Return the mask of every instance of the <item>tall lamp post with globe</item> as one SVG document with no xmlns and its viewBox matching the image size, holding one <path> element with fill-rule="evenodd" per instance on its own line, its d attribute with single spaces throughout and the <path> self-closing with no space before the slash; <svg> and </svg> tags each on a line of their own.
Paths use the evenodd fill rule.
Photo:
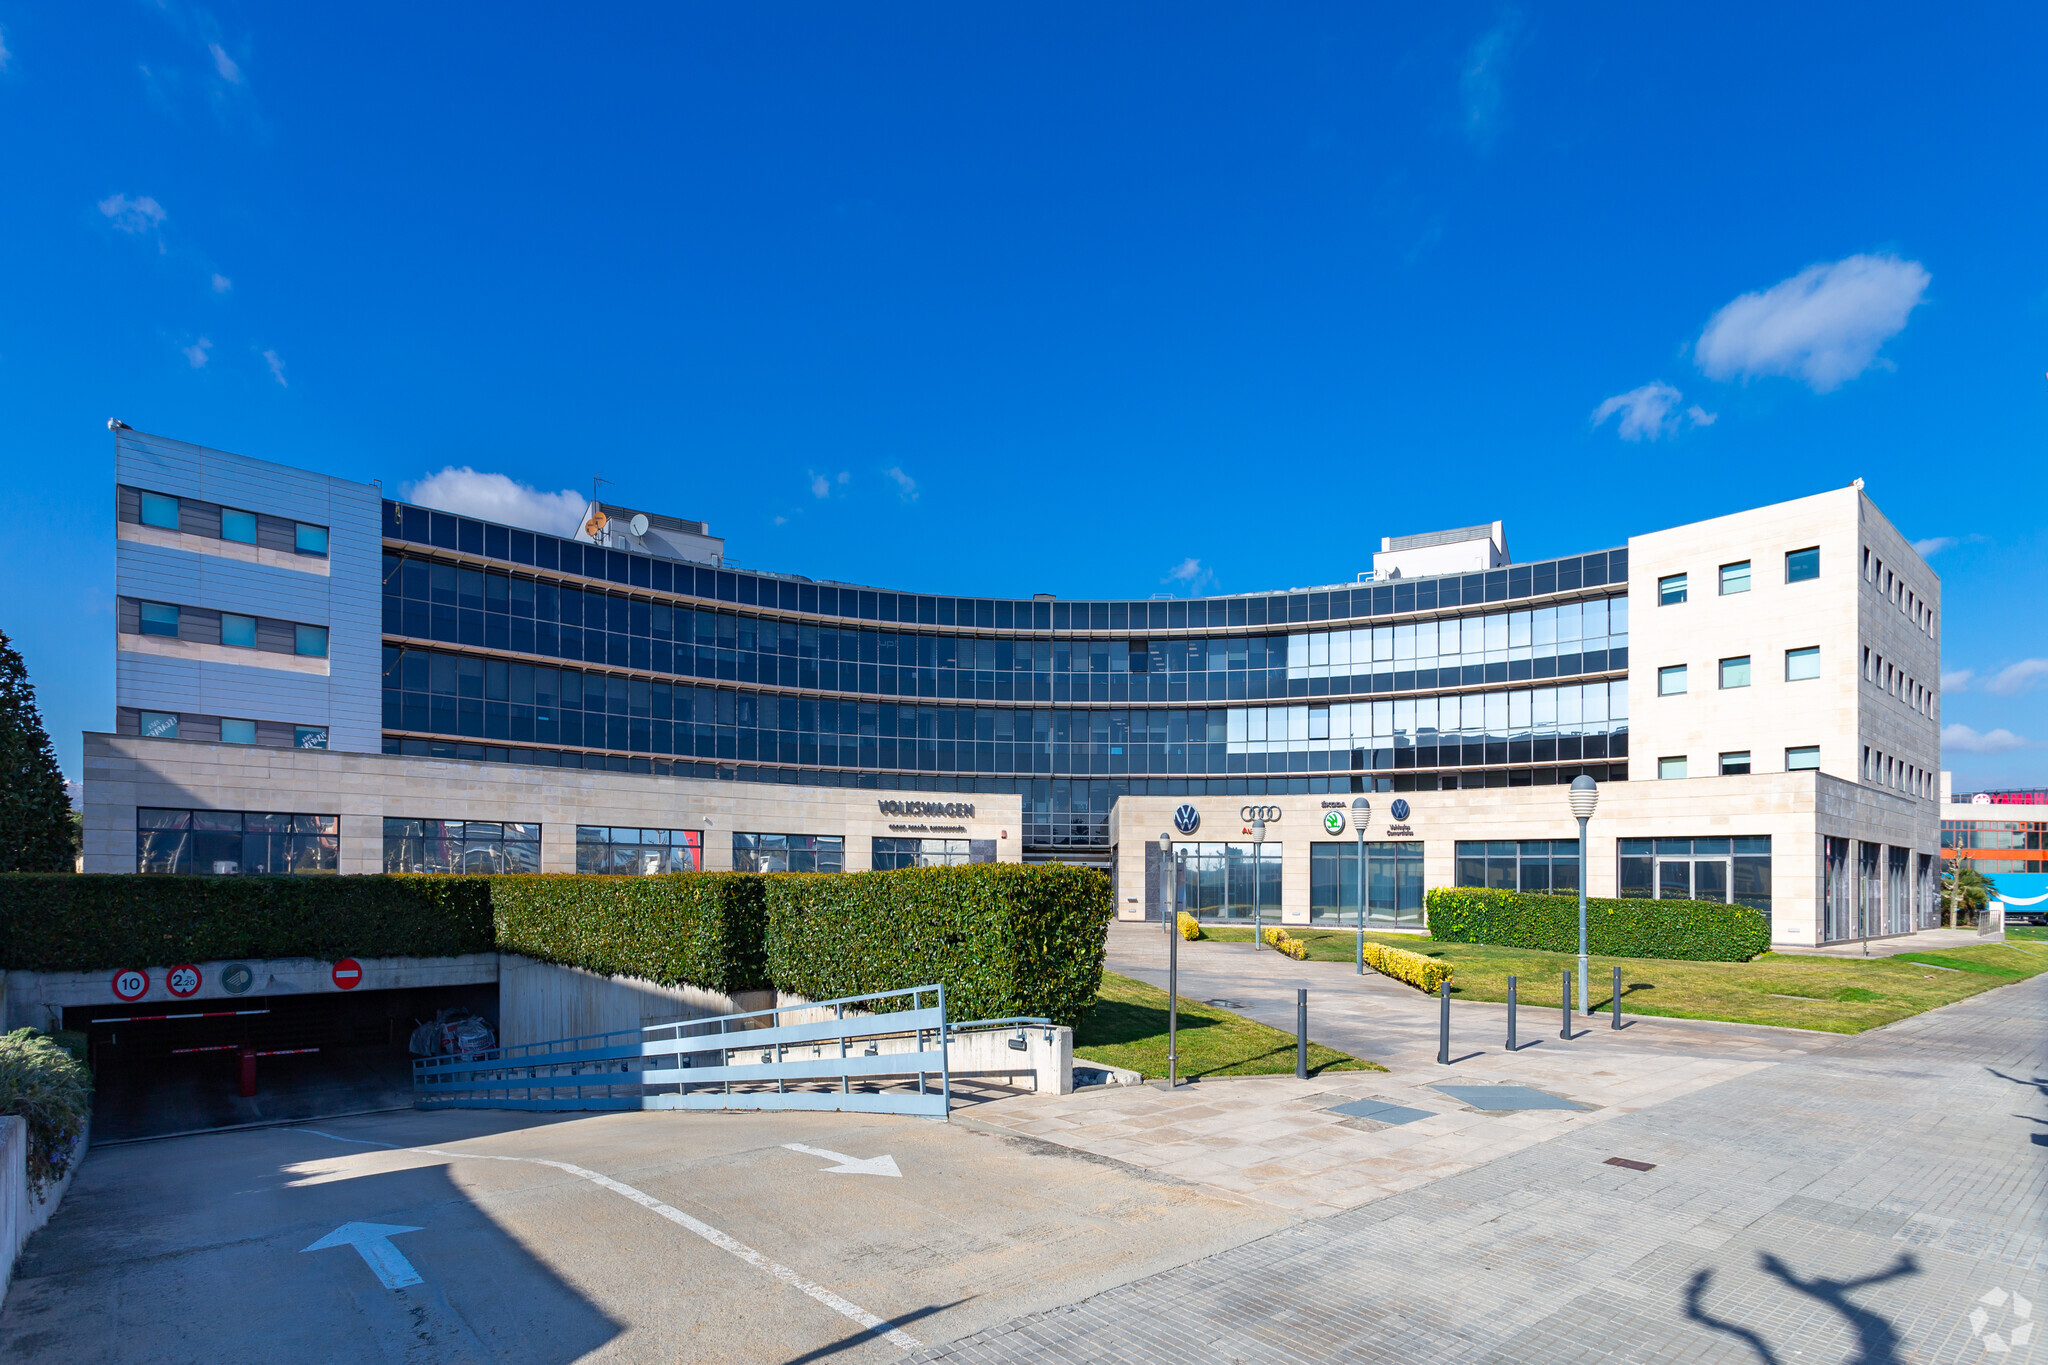
<svg viewBox="0 0 2048 1365">
<path fill-rule="evenodd" d="M 1363 932 L 1367 910 L 1367 881 L 1366 836 L 1370 815 L 1370 801 L 1361 795 L 1353 800 L 1351 813 L 1357 844 L 1357 975 L 1363 975 Z"/>
<path fill-rule="evenodd" d="M 1587 825 L 1597 806 L 1598 788 L 1593 778 L 1583 774 L 1573 779 L 1568 791 L 1569 806 L 1579 825 L 1578 916 L 1578 1013 L 1587 1014 L 1587 870 L 1588 864 Z"/>
</svg>

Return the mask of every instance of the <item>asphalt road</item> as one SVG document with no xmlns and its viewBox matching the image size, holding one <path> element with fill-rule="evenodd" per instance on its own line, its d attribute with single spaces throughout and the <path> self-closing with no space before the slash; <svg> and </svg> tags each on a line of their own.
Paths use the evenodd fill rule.
<svg viewBox="0 0 2048 1365">
<path fill-rule="evenodd" d="M 94 1149 L 50 1226 L 32 1240 L 0 1314 L 0 1357 L 53 1362 L 627 1360 L 733 1362 L 878 1361 L 1089 1295 L 1264 1234 L 1286 1221 L 1111 1162 L 953 1123 L 869 1116 L 651 1113 L 558 1118 L 447 1112 L 375 1116 Z M 371 1255 L 394 1251 L 419 1282 L 389 1287 L 352 1243 L 305 1250 L 350 1223 L 414 1229 L 370 1240 Z M 830 1172 L 833 1160 L 789 1149 L 788 1142 L 863 1159 L 892 1156 L 900 1177 Z"/>
</svg>

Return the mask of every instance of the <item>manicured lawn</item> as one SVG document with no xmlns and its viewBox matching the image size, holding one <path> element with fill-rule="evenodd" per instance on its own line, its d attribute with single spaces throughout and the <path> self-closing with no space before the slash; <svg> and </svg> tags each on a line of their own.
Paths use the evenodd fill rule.
<svg viewBox="0 0 2048 1365">
<path fill-rule="evenodd" d="M 1075 1029 L 1075 1058 L 1128 1068 L 1150 1078 L 1167 1075 L 1168 996 L 1164 990 L 1106 971 L 1095 1007 Z M 1178 1072 L 1181 1077 L 1292 1074 L 1295 1063 L 1295 1037 L 1223 1009 L 1182 997 L 1178 1012 Z M 1310 1042 L 1308 1062 L 1311 1075 L 1330 1070 L 1382 1070 L 1386 1068 Z"/>
<path fill-rule="evenodd" d="M 1709 1019 L 1855 1033 L 2048 970 L 2048 942 L 2023 940 L 2012 934 L 2013 942 L 1864 959 L 1768 953 L 1746 964 L 1591 957 L 1588 1003 L 1600 1008 L 1610 1003 L 1613 966 L 1623 968 L 1623 1013 Z M 1367 938 L 1451 962 L 1453 995 L 1469 1000 L 1505 1001 L 1509 974 L 1518 976 L 1518 998 L 1524 1007 L 1557 1009 L 1563 971 L 1576 965 L 1575 955 L 1435 941 L 1415 936 L 1367 932 Z M 1352 962 L 1356 951 L 1354 932 L 1290 927 L 1289 933 L 1306 942 L 1311 960 Z M 1206 936 L 1221 941 L 1249 942 L 1248 929 L 1205 929 Z M 1202 943 L 1182 944 L 1183 953 L 1200 954 Z"/>
</svg>

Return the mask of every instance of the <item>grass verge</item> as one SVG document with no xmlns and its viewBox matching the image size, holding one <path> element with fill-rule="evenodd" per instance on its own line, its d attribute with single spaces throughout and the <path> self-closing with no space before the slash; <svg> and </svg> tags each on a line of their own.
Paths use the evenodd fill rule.
<svg viewBox="0 0 2048 1365">
<path fill-rule="evenodd" d="M 1165 990 L 1105 970 L 1096 1004 L 1075 1029 L 1075 1058 L 1136 1070 L 1149 1079 L 1167 1075 L 1168 997 Z M 1295 1063 L 1295 1037 L 1224 1009 L 1182 997 L 1178 1012 L 1178 1073 L 1183 1078 L 1278 1074 L 1292 1074 Z M 1385 1070 L 1382 1066 L 1311 1042 L 1308 1052 L 1308 1071 Z"/>
<path fill-rule="evenodd" d="M 1599 1009 L 1611 1003 L 1612 968 L 1622 967 L 1624 1014 L 1707 1019 L 1854 1034 L 2048 970 L 2048 942 L 2015 941 L 1867 959 L 1767 953 L 1745 964 L 1591 957 L 1588 1003 Z M 1575 967 L 1575 955 L 1513 948 L 1438 942 L 1417 936 L 1367 933 L 1366 938 L 1448 961 L 1453 967 L 1452 994 L 1464 999 L 1505 1002 L 1509 974 L 1518 976 L 1518 999 L 1525 1008 L 1558 1007 L 1562 971 Z M 1289 931 L 1308 945 L 1309 960 L 1351 962 L 1355 953 L 1354 931 L 1300 928 Z M 1205 937 L 1223 942 L 1249 942 L 1249 930 L 1205 927 Z M 1183 952 L 1201 952 L 1197 943 L 1183 946 Z"/>
</svg>

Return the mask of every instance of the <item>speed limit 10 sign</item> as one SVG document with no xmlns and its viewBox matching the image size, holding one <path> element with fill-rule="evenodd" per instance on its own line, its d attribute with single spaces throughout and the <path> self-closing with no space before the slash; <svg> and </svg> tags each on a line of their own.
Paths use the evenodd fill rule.
<svg viewBox="0 0 2048 1365">
<path fill-rule="evenodd" d="M 111 982 L 113 992 L 120 1000 L 131 1003 L 141 999 L 149 989 L 150 979 L 146 971 L 139 969 L 122 969 L 115 973 Z"/>
</svg>

